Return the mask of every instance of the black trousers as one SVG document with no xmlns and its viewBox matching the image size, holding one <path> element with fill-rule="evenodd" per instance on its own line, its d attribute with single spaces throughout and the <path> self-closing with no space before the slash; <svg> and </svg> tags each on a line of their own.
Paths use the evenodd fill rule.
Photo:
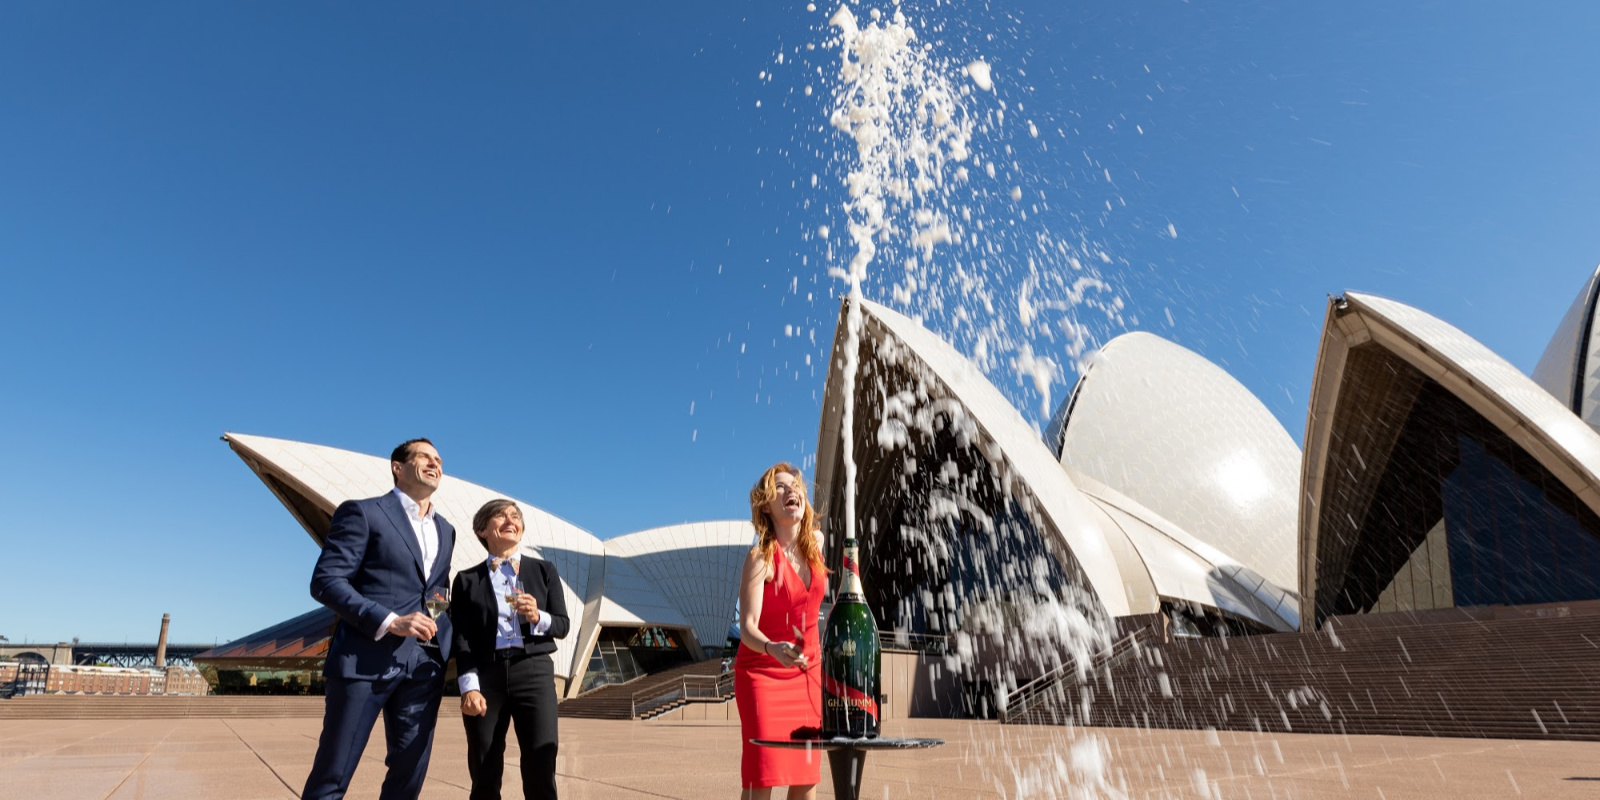
<svg viewBox="0 0 1600 800">
<path fill-rule="evenodd" d="M 558 746 L 557 723 L 557 705 L 552 658 L 548 653 L 495 661 L 478 669 L 480 686 L 487 702 L 487 713 L 480 717 L 464 716 L 472 800 L 500 800 L 507 730 L 514 724 L 521 750 L 520 763 L 525 800 L 553 800 L 557 799 L 555 771 Z"/>
</svg>

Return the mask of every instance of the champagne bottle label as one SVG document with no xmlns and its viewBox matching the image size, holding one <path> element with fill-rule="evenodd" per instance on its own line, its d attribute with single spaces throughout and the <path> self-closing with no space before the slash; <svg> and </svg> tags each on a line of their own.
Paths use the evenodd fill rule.
<svg viewBox="0 0 1600 800">
<path fill-rule="evenodd" d="M 856 560 L 856 552 L 854 548 L 849 548 L 846 553 L 843 560 L 843 566 L 845 571 L 843 593 L 848 594 L 863 594 L 859 576 L 859 567 Z"/>
<path fill-rule="evenodd" d="M 876 729 L 876 720 L 879 715 L 878 705 L 875 699 L 855 688 L 844 684 L 836 679 L 831 675 L 824 675 L 822 685 L 825 691 L 830 695 L 830 706 L 843 706 L 858 709 L 872 717 L 871 724 Z"/>
</svg>

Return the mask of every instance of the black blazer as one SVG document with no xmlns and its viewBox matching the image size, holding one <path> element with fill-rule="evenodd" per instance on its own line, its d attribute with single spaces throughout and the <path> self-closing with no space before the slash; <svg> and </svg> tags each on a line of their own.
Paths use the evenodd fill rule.
<svg viewBox="0 0 1600 800">
<path fill-rule="evenodd" d="M 498 607 L 489 576 L 487 561 L 457 573 L 453 583 L 449 616 L 454 627 L 454 649 L 458 675 L 479 668 L 494 660 Z M 555 566 L 551 562 L 522 555 L 518 577 L 522 590 L 535 598 L 541 611 L 551 617 L 551 624 L 545 636 L 531 636 L 531 624 L 523 620 L 521 627 L 526 651 L 531 654 L 552 654 L 557 648 L 555 640 L 564 637 L 569 631 L 570 623 L 562 588 Z"/>
</svg>

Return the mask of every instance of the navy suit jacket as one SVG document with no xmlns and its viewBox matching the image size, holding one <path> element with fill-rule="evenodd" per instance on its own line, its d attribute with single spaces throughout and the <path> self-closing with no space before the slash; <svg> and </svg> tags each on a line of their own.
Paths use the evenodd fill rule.
<svg viewBox="0 0 1600 800">
<path fill-rule="evenodd" d="M 486 667 L 493 660 L 495 652 L 498 605 L 489 576 L 487 562 L 458 572 L 454 582 L 450 614 L 456 633 L 455 650 L 458 673 Z M 525 649 L 529 654 L 552 653 L 557 649 L 555 640 L 566 636 L 571 627 L 562 586 L 553 562 L 520 555 L 518 581 L 523 591 L 533 596 L 542 612 L 551 618 L 550 626 L 544 636 L 531 636 L 531 626 L 524 620 L 521 625 Z"/>
<path fill-rule="evenodd" d="M 328 536 L 314 570 L 310 587 L 312 597 L 336 612 L 339 618 L 326 659 L 324 675 L 350 679 L 374 680 L 392 674 L 395 669 L 414 666 L 431 657 L 416 638 L 389 633 L 378 639 L 374 638 L 389 612 L 401 616 L 422 611 L 429 590 L 447 588 L 456 531 L 442 516 L 434 515 L 440 543 L 433 563 L 424 565 L 419 544 L 400 499 L 392 492 L 379 497 L 344 502 L 334 511 Z M 438 618 L 439 662 L 441 666 L 450 658 L 453 634 L 448 615 Z"/>
</svg>

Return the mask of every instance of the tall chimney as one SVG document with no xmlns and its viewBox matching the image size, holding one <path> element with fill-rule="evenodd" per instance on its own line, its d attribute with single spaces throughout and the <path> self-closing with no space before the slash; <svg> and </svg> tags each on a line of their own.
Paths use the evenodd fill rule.
<svg viewBox="0 0 1600 800">
<path fill-rule="evenodd" d="M 165 667 L 169 622 L 170 624 L 170 614 L 163 614 L 159 636 L 155 656 L 155 668 L 160 669 Z"/>
</svg>

